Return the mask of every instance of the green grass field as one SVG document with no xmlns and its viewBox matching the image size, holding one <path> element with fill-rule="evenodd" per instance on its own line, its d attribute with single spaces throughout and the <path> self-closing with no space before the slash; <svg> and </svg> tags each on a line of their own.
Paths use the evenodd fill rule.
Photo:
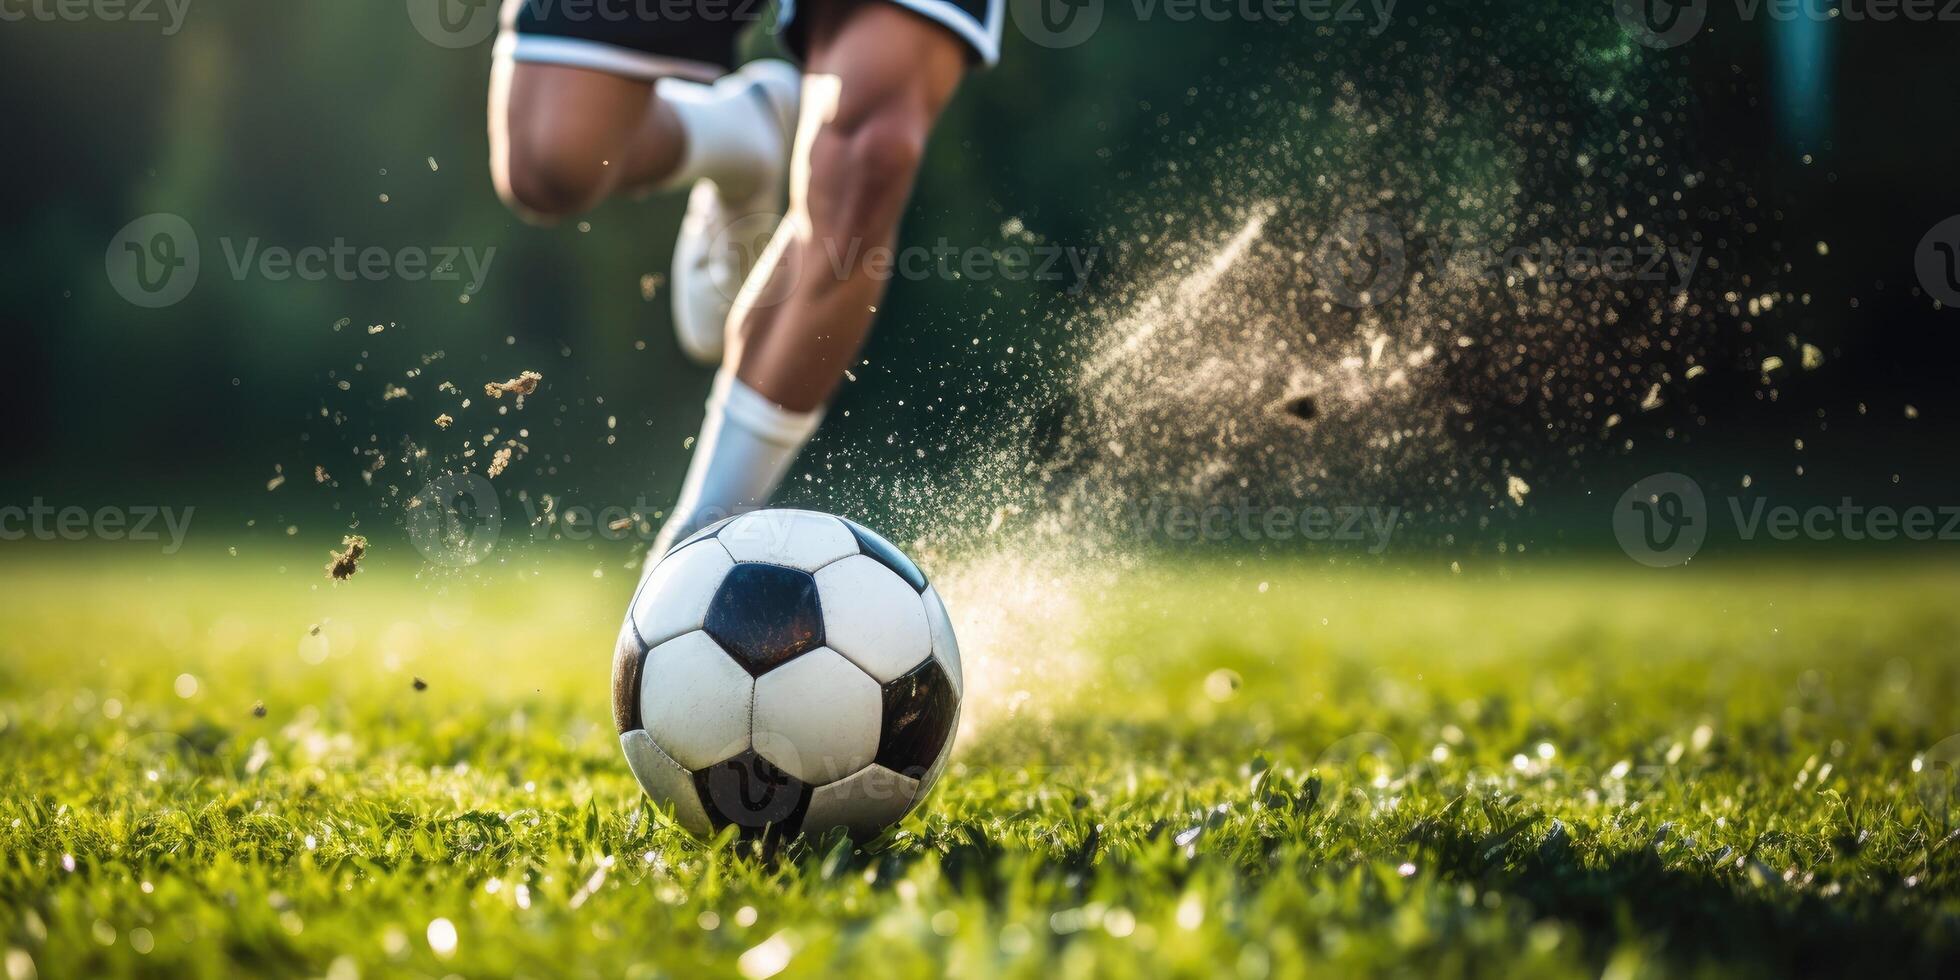
<svg viewBox="0 0 1960 980">
<path fill-rule="evenodd" d="M 899 831 L 861 851 L 829 841 L 765 857 L 730 841 L 699 847 L 662 823 L 627 773 L 608 719 L 608 656 L 631 574 L 564 560 L 443 582 L 385 560 L 336 588 L 307 559 L 278 574 L 262 563 L 72 558 L 49 551 L 0 562 L 0 936 L 11 978 L 159 974 L 703 976 L 1175 974 L 1257 978 L 1339 974 L 1542 976 L 1933 974 L 1960 969 L 1960 856 L 1945 738 L 1960 731 L 1960 567 L 1881 561 L 1649 569 L 1623 564 L 1522 564 L 1483 574 L 1227 561 L 1050 579 L 1041 570 L 982 559 L 940 574 L 966 640 L 970 695 L 955 767 Z"/>
</svg>

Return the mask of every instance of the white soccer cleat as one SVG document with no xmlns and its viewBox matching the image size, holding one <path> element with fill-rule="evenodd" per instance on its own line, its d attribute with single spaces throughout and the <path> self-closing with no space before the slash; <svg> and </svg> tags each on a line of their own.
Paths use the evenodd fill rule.
<svg viewBox="0 0 1960 980">
<path fill-rule="evenodd" d="M 672 306 L 679 346 L 690 359 L 707 366 L 722 362 L 726 325 L 735 298 L 779 223 L 786 206 L 784 186 L 798 118 L 801 75 L 795 67 L 778 59 L 751 62 L 714 84 L 714 99 L 756 100 L 773 129 L 744 142 L 754 148 L 754 177 L 730 199 L 713 179 L 699 179 L 692 188 L 676 246 L 672 275 Z"/>
</svg>

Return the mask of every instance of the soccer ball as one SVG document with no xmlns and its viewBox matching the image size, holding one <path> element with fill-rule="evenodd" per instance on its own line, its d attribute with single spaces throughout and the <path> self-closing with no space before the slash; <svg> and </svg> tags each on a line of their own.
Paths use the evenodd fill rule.
<svg viewBox="0 0 1960 980">
<path fill-rule="evenodd" d="M 613 663 L 614 712 L 627 762 L 646 793 L 687 830 L 703 838 L 734 824 L 744 837 L 818 835 L 840 826 L 855 839 L 869 838 L 900 819 L 926 795 L 949 756 L 963 685 L 958 646 L 945 606 L 919 569 L 890 542 L 856 523 L 823 513 L 778 509 L 751 512 L 708 527 L 674 547 L 645 574 L 622 627 Z"/>
</svg>

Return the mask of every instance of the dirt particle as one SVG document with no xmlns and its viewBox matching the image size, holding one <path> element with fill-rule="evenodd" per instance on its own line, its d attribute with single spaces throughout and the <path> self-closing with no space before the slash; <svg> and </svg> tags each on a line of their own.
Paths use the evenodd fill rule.
<svg viewBox="0 0 1960 980">
<path fill-rule="evenodd" d="M 1317 402 L 1312 395 L 1298 395 L 1286 398 L 1276 405 L 1277 410 L 1299 422 L 1310 422 L 1319 416 Z"/>
<path fill-rule="evenodd" d="M 485 394 L 493 398 L 500 398 L 507 393 L 522 396 L 527 396 L 535 392 L 542 378 L 541 374 L 531 371 L 523 371 L 516 377 L 504 382 L 491 382 L 485 384 Z"/>
<path fill-rule="evenodd" d="M 1515 475 L 1508 475 L 1506 493 L 1515 506 L 1523 506 L 1527 496 L 1532 489 L 1526 481 Z"/>
<path fill-rule="evenodd" d="M 358 564 L 366 554 L 368 547 L 367 538 L 359 535 L 348 535 L 343 538 L 343 551 L 331 552 L 331 559 L 326 568 L 329 578 L 338 581 L 346 580 L 358 571 Z"/>
</svg>

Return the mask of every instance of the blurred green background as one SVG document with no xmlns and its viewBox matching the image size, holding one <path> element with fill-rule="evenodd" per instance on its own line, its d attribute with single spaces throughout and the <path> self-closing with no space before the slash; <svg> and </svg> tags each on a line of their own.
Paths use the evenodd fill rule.
<svg viewBox="0 0 1960 980">
<path fill-rule="evenodd" d="M 1695 285 L 1708 295 L 1766 287 L 1809 294 L 1811 302 L 1741 328 L 1714 322 L 1699 340 L 1712 366 L 1702 388 L 1586 438 L 1542 438 L 1563 398 L 1459 396 L 1485 440 L 1460 463 L 1496 474 L 1538 459 L 1531 506 L 1502 517 L 1554 543 L 1610 537 L 1592 509 L 1642 473 L 1719 465 L 1724 479 L 1752 467 L 1781 500 L 1936 502 L 1951 484 L 1957 312 L 1935 305 L 1914 282 L 1913 250 L 1929 226 L 1960 209 L 1951 163 L 1960 153 L 1953 24 L 1744 21 L 1720 2 L 1691 43 L 1662 51 L 1633 44 L 1606 1 L 1570 3 L 1396 3 L 1384 24 L 1173 19 L 1159 7 L 1109 2 L 1097 33 L 1073 48 L 1033 44 L 1009 17 L 1003 65 L 971 78 L 938 132 L 902 233 L 908 243 L 988 249 L 1039 241 L 1099 253 L 1087 279 L 1021 283 L 944 277 L 895 282 L 872 342 L 799 476 L 847 454 L 851 470 L 792 485 L 787 499 L 877 499 L 879 480 L 897 472 L 957 482 L 973 462 L 959 447 L 1024 412 L 1028 395 L 1054 383 L 1099 318 L 1135 302 L 1191 249 L 1213 246 L 1259 200 L 1284 200 L 1276 245 L 1318 237 L 1339 205 L 1368 200 L 1418 226 L 1438 215 L 1525 238 L 1584 227 L 1600 202 L 1662 194 L 1684 168 L 1707 175 L 1679 227 L 1731 262 Z M 425 479 L 396 466 L 361 482 L 362 452 L 433 442 L 439 378 L 467 391 L 530 368 L 548 381 L 525 415 L 532 451 L 500 485 L 504 493 L 664 506 L 677 487 L 709 374 L 681 362 L 670 336 L 664 282 L 647 299 L 642 277 L 666 275 L 678 198 L 608 203 L 579 223 L 528 228 L 498 206 L 489 183 L 483 125 L 489 42 L 451 50 L 422 37 L 401 0 L 278 3 L 190 0 L 175 34 L 156 24 L 28 18 L 0 23 L 1 207 L 0 388 L 8 408 L 0 496 L 12 503 L 197 506 L 199 551 L 301 527 L 308 546 L 399 526 L 385 487 Z M 221 245 L 494 248 L 485 282 L 466 301 L 456 282 L 235 279 Z M 202 275 L 183 301 L 154 311 L 125 303 L 105 276 L 104 251 L 127 222 L 158 211 L 184 217 L 202 243 Z M 1826 365 L 1765 392 L 1756 365 L 1796 337 L 1825 351 Z M 1346 100 L 1406 121 L 1363 145 L 1333 109 Z M 1274 287 L 1269 315 L 1312 331 L 1321 305 Z M 1473 161 L 1508 200 L 1474 200 L 1443 161 Z M 1518 119 L 1543 129 L 1552 153 L 1519 142 Z M 1489 523 L 1465 516 L 1457 540 L 1477 540 Z M 1396 329 L 1393 304 L 1373 324 Z"/>
<path fill-rule="evenodd" d="M 522 519 L 544 507 L 666 507 L 678 486 L 710 378 L 674 349 L 664 284 L 679 199 L 615 202 L 555 229 L 525 227 L 495 201 L 486 164 L 484 96 L 491 44 L 443 47 L 416 31 L 409 0 L 188 0 L 181 27 L 61 16 L 53 0 L 0 0 L 0 727 L 5 961 L 11 976 L 245 969 L 317 973 L 738 968 L 794 938 L 792 976 L 900 970 L 1271 973 L 1315 962 L 1345 973 L 1643 976 L 1884 966 L 1936 975 L 1954 945 L 1952 567 L 1830 540 L 1709 540 L 1710 561 L 1655 573 L 1618 552 L 1609 508 L 1638 477 L 1675 470 L 1699 479 L 1717 518 L 1731 501 L 1953 506 L 1960 313 L 1929 296 L 1914 258 L 1960 203 L 1960 34 L 1949 22 L 1779 19 L 1714 0 L 1697 35 L 1674 48 L 1638 44 L 1609 1 L 1396 3 L 1380 24 L 1224 17 L 1181 21 L 1159 0 L 1083 0 L 1103 21 L 1081 45 L 1045 47 L 1008 21 L 1002 65 L 969 81 L 933 140 L 902 237 L 990 254 L 1040 244 L 1097 254 L 1089 275 L 1038 282 L 937 276 L 894 282 L 868 350 L 782 496 L 892 528 L 949 597 L 969 660 L 965 745 L 938 797 L 883 854 L 806 853 L 783 866 L 691 851 L 653 820 L 606 730 L 605 654 L 646 528 L 612 541 Z M 1352 213 L 1382 215 L 1406 234 L 1412 269 L 1459 242 L 1583 247 L 1650 237 L 1703 254 L 1690 284 L 1557 281 L 1532 272 L 1414 278 L 1376 308 L 1331 303 L 1315 250 Z M 1302 504 L 1396 508 L 1411 524 L 1387 549 L 1243 539 L 1193 561 L 1151 564 L 1090 539 L 1096 521 L 1068 508 L 1196 500 L 1249 509 Z M 405 500 L 442 472 L 483 473 L 491 431 L 530 447 L 493 485 L 506 521 L 493 558 L 454 581 L 404 540 Z M 495 250 L 481 288 L 392 277 L 311 282 L 231 275 L 225 249 L 333 247 Z M 156 310 L 128 303 L 107 274 L 122 229 L 151 214 L 176 215 L 200 242 L 201 275 L 182 301 Z M 10 508 L 194 508 L 185 541 L 8 540 Z M 924 531 L 997 522 L 1032 533 L 965 556 L 916 545 Z M 335 587 L 319 565 L 349 531 L 375 539 L 362 577 Z M 1314 424 L 1274 422 L 1259 399 L 1299 382 L 1322 397 Z M 1258 216 L 1264 227 L 1212 287 L 1175 299 Z M 520 413 L 480 389 L 528 369 L 545 379 Z M 1395 773 L 1355 767 L 1357 733 L 1396 752 Z M 1134 337 L 1143 356 L 1090 384 L 1088 366 Z M 1121 929 L 1062 928 L 1092 906 Z"/>
</svg>

